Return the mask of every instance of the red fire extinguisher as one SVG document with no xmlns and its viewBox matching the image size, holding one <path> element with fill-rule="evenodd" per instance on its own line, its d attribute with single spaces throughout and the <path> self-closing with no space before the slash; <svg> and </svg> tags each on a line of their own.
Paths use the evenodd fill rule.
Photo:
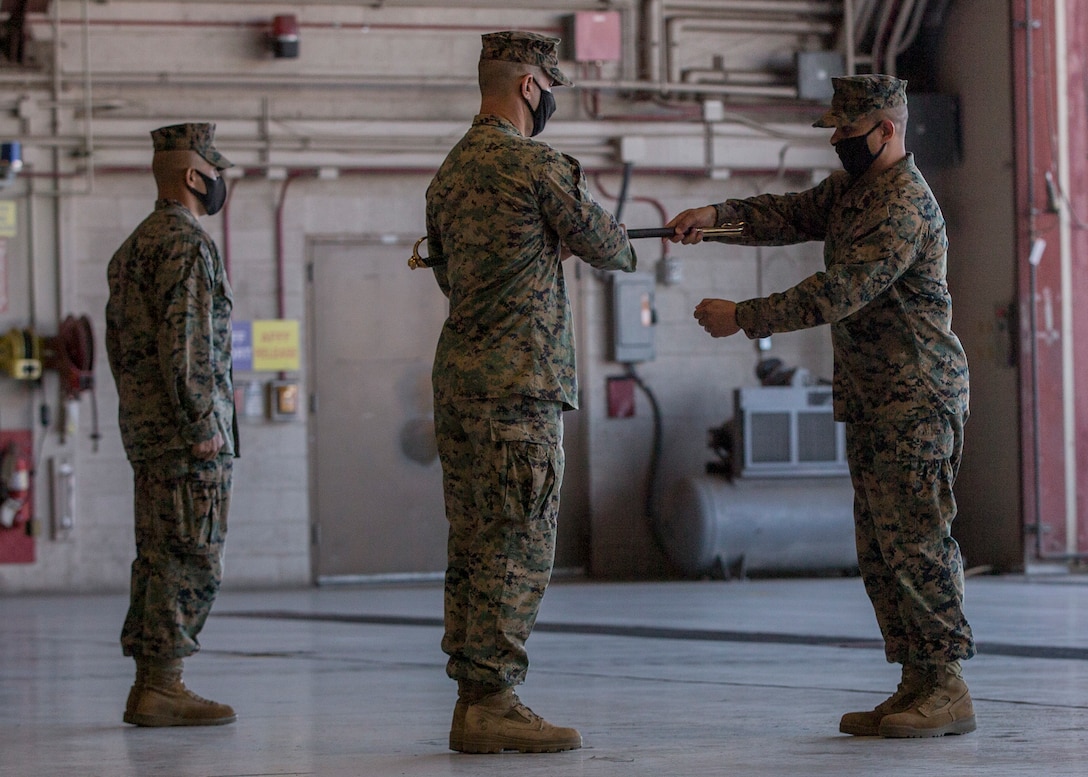
<svg viewBox="0 0 1088 777">
<path fill-rule="evenodd" d="M 2 474 L 3 500 L 0 504 L 0 527 L 9 528 L 25 521 L 25 516 L 30 489 L 31 476 L 29 462 L 17 446 L 11 445 L 4 453 Z"/>
</svg>

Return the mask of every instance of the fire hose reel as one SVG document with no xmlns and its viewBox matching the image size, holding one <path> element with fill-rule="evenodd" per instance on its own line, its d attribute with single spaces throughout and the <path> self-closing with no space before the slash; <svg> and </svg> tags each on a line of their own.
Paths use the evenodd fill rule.
<svg viewBox="0 0 1088 777">
<path fill-rule="evenodd" d="M 61 322 L 57 336 L 39 338 L 31 328 L 13 328 L 0 337 L 0 372 L 18 380 L 40 380 L 44 368 L 58 370 L 62 388 L 67 398 L 77 398 L 80 393 L 93 388 L 94 339 L 90 319 L 85 315 L 78 318 L 69 315 Z"/>
<path fill-rule="evenodd" d="M 94 387 L 93 367 L 94 363 L 94 338 L 90 319 L 85 315 L 78 317 L 69 315 L 61 322 L 57 336 L 43 339 L 42 350 L 45 368 L 58 370 L 62 390 L 67 398 L 72 399 L 78 398 L 79 394 Z"/>
<path fill-rule="evenodd" d="M 80 395 L 85 391 L 91 391 L 92 410 L 94 417 L 94 428 L 91 435 L 96 451 L 99 438 L 96 401 L 94 395 L 94 337 L 90 317 L 69 315 L 63 319 L 55 336 L 38 337 L 32 329 L 13 329 L 0 336 L 0 374 L 24 381 L 41 381 L 43 368 L 57 371 L 64 407 L 64 423 L 61 430 L 62 440 L 74 434 L 78 427 Z M 47 424 L 46 406 L 43 405 L 43 424 Z"/>
</svg>

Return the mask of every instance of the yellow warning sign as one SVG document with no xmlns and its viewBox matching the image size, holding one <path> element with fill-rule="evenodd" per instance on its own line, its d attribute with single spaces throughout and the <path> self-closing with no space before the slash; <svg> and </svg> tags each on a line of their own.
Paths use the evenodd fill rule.
<svg viewBox="0 0 1088 777">
<path fill-rule="evenodd" d="M 272 320 L 252 320 L 252 370 L 259 371 L 295 372 L 300 370 L 300 333 L 298 320 L 276 319 Z"/>
<path fill-rule="evenodd" d="M 17 210 L 15 201 L 6 201 L 0 200 L 0 237 L 15 237 L 17 234 Z"/>
</svg>

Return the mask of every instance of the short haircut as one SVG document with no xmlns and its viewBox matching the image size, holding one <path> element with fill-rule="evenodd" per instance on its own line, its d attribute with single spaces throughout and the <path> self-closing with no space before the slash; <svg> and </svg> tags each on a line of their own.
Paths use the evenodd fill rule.
<svg viewBox="0 0 1088 777">
<path fill-rule="evenodd" d="M 901 105 L 896 107 L 881 109 L 873 112 L 873 116 L 881 121 L 886 120 L 891 121 L 900 135 L 904 134 L 908 118 L 908 109 L 906 105 Z"/>
<path fill-rule="evenodd" d="M 526 63 L 497 60 L 480 60 L 478 68 L 479 83 L 481 94 L 486 95 L 502 94 L 513 84 L 526 75 L 531 74 L 535 77 L 539 77 L 544 72 L 539 68 Z"/>
<path fill-rule="evenodd" d="M 204 166 L 199 163 L 204 160 L 195 151 L 187 150 L 155 151 L 152 161 L 152 173 L 157 185 L 161 186 L 173 184 L 181 177 L 188 168 L 199 169 Z"/>
</svg>

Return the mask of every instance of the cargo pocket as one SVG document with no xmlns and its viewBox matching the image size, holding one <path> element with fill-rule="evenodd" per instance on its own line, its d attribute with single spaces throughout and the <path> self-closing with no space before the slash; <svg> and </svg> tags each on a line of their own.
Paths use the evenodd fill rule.
<svg viewBox="0 0 1088 777">
<path fill-rule="evenodd" d="M 556 482 L 555 434 L 551 433 L 537 421 L 502 421 L 493 419 L 490 424 L 492 441 L 497 444 L 496 466 L 500 467 L 499 478 L 500 488 L 494 508 L 509 518 L 526 521 L 540 514 L 553 496 Z"/>
<path fill-rule="evenodd" d="M 205 554 L 220 547 L 226 536 L 226 524 L 224 508 L 224 487 L 220 477 L 203 473 L 191 473 L 175 483 L 175 502 L 178 519 L 175 539 L 179 553 Z"/>
<path fill-rule="evenodd" d="M 954 435 L 950 424 L 943 417 L 937 416 L 915 421 L 901 428 L 896 443 L 896 458 L 900 465 L 914 469 L 932 467 L 950 459 L 952 455 L 954 444 Z"/>
<path fill-rule="evenodd" d="M 939 504 L 952 502 L 951 485 L 955 477 L 953 457 L 955 448 L 955 436 L 952 426 L 942 415 L 913 421 L 900 427 L 895 446 L 896 456 L 895 465 L 901 474 L 899 478 L 902 491 L 900 495 L 901 508 L 921 516 L 931 511 Z M 895 473 L 888 473 L 889 479 L 894 482 Z"/>
</svg>

